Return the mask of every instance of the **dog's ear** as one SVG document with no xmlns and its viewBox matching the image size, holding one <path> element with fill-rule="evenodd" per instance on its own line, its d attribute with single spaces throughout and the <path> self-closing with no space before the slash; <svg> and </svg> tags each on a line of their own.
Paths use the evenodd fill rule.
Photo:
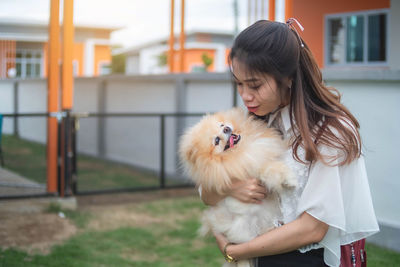
<svg viewBox="0 0 400 267">
<path fill-rule="evenodd" d="M 188 132 L 182 136 L 180 141 L 179 148 L 179 153 L 182 160 L 188 162 L 192 162 L 192 158 L 194 153 L 195 153 L 195 148 L 192 143 L 193 142 L 191 136 L 190 132 Z"/>
<path fill-rule="evenodd" d="M 193 158 L 195 153 L 197 149 L 193 146 L 188 147 L 185 151 L 185 156 L 186 160 L 193 163 L 194 162 L 194 158 Z"/>
</svg>

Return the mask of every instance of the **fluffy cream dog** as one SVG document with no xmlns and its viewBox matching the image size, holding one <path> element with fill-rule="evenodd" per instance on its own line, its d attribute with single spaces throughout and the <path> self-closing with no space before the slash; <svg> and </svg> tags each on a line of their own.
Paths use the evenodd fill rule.
<svg viewBox="0 0 400 267">
<path fill-rule="evenodd" d="M 234 179 L 242 180 L 253 177 L 259 179 L 270 192 L 261 204 L 249 204 L 241 202 L 231 197 L 227 197 L 215 206 L 209 208 L 204 212 L 201 233 L 205 234 L 211 231 L 224 234 L 230 242 L 239 243 L 249 241 L 257 236 L 270 230 L 276 226 L 276 222 L 281 220 L 282 214 L 280 209 L 279 194 L 296 186 L 296 179 L 292 172 L 284 163 L 283 158 L 287 147 L 277 132 L 267 127 L 265 122 L 255 119 L 239 108 L 204 116 L 200 122 L 188 129 L 181 139 L 179 151 L 180 156 L 186 170 L 193 180 L 204 190 L 212 190 L 222 194 L 231 184 Z M 252 261 L 248 260 L 235 263 L 227 263 L 223 266 L 252 266 Z"/>
</svg>

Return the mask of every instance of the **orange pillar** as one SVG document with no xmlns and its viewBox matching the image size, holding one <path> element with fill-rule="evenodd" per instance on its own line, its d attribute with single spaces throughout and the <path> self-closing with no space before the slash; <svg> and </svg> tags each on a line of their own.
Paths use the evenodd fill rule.
<svg viewBox="0 0 400 267">
<path fill-rule="evenodd" d="M 184 50 L 185 36 L 184 27 L 184 23 L 185 11 L 184 13 L 185 5 L 185 0 L 181 0 L 181 23 L 180 42 L 180 52 L 179 50 L 180 58 L 180 72 L 184 72 Z"/>
<path fill-rule="evenodd" d="M 60 40 L 59 11 L 59 0 L 51 0 L 50 5 L 50 20 L 49 31 L 48 54 L 48 74 L 47 85 L 48 89 L 47 108 L 49 113 L 60 111 L 58 102 L 59 96 L 59 66 L 58 62 L 59 58 Z M 58 148 L 58 142 L 57 135 L 58 137 L 57 118 L 53 117 L 48 117 L 47 122 L 47 192 L 53 193 L 57 192 L 57 170 Z"/>
<path fill-rule="evenodd" d="M 275 0 L 269 0 L 269 15 L 268 19 L 271 21 L 274 21 L 275 19 Z"/>
<path fill-rule="evenodd" d="M 63 30 L 63 35 L 62 68 L 62 110 L 71 110 L 73 101 L 73 67 L 72 63 L 73 57 L 73 42 L 74 38 L 73 17 L 73 0 L 64 0 Z"/>
<path fill-rule="evenodd" d="M 293 0 L 285 0 L 285 20 L 286 22 L 289 18 L 293 17 Z"/>
<path fill-rule="evenodd" d="M 174 64 L 174 45 L 175 41 L 174 34 L 174 8 L 175 10 L 174 4 L 174 0 L 171 0 L 171 26 L 170 30 L 169 49 L 168 56 L 169 72 L 171 73 L 173 72 Z"/>
<path fill-rule="evenodd" d="M 73 57 L 73 43 L 74 39 L 73 16 L 73 0 L 64 0 L 63 29 L 62 70 L 62 97 L 61 101 L 62 105 L 62 110 L 67 112 L 67 116 L 72 109 L 73 103 L 73 67 L 72 63 Z M 61 152 L 62 158 L 63 158 L 61 166 L 61 178 L 60 193 L 63 198 L 65 193 L 70 194 L 69 190 L 72 188 L 65 184 L 70 168 L 70 161 L 68 157 L 70 150 L 70 129 L 69 120 L 63 122 L 61 137 L 62 137 Z"/>
</svg>

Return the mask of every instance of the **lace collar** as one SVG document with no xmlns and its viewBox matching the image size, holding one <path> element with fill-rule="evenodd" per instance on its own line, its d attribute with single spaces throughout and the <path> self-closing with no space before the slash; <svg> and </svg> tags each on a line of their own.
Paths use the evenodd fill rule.
<svg viewBox="0 0 400 267">
<path fill-rule="evenodd" d="M 285 131 L 286 134 L 290 131 L 291 127 L 289 112 L 289 105 L 286 105 L 286 106 L 279 109 L 269 114 L 266 118 L 267 123 L 268 127 L 270 127 L 274 124 L 278 124 L 280 129 Z"/>
</svg>

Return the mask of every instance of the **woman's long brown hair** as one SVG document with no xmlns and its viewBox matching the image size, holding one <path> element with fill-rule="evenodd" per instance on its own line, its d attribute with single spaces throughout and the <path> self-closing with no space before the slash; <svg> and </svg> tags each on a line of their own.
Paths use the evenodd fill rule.
<svg viewBox="0 0 400 267">
<path fill-rule="evenodd" d="M 290 119 L 294 136 L 292 143 L 293 156 L 298 161 L 306 164 L 319 160 L 330 165 L 342 165 L 350 163 L 361 154 L 361 140 L 359 132 L 359 123 L 346 107 L 340 101 L 340 93 L 334 88 L 328 87 L 324 84 L 321 72 L 313 56 L 306 43 L 302 40 L 304 47 L 301 46 L 300 38 L 294 30 L 284 23 L 261 20 L 248 27 L 237 36 L 229 56 L 230 63 L 235 59 L 246 65 L 250 72 L 265 73 L 273 76 L 282 90 L 282 95 L 289 95 Z M 320 148 L 321 144 L 338 150 L 338 155 L 323 155 Z M 290 88 L 286 89 L 283 81 L 289 77 L 292 83 Z M 305 154 L 304 160 L 299 154 L 299 147 L 304 148 Z"/>
</svg>

